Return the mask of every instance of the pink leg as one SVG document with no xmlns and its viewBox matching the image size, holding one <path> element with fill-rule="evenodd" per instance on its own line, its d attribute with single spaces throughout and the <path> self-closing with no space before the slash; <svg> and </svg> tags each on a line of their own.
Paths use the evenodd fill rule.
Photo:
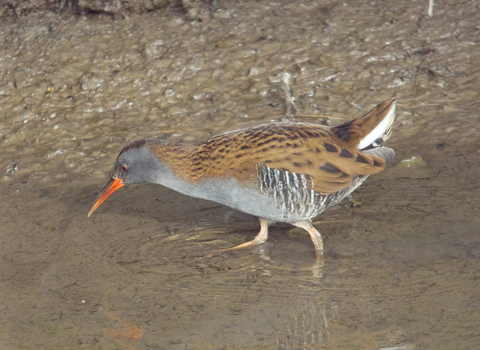
<svg viewBox="0 0 480 350">
<path fill-rule="evenodd" d="M 305 229 L 310 235 L 313 243 L 315 247 L 316 259 L 318 261 L 320 261 L 324 259 L 323 252 L 324 248 L 323 247 L 323 241 L 321 235 L 315 228 L 309 220 L 304 220 L 306 221 L 301 221 L 293 224 L 294 226 Z"/>
<path fill-rule="evenodd" d="M 274 222 L 266 219 L 264 219 L 260 218 L 261 230 L 253 240 L 244 243 L 231 248 L 225 249 L 217 250 L 217 252 L 225 252 L 250 247 L 258 244 L 263 243 L 267 240 L 268 236 L 268 226 Z"/>
</svg>

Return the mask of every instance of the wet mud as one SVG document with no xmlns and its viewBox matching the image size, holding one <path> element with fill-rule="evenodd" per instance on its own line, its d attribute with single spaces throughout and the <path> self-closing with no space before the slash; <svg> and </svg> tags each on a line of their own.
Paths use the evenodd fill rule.
<svg viewBox="0 0 480 350">
<path fill-rule="evenodd" d="M 332 2 L 328 1 L 220 2 L 198 21 L 176 12 L 150 13 L 119 18 L 42 13 L 7 19 L 0 24 L 0 163 L 1 167 L 0 292 L 0 349 L 390 349 L 477 349 L 480 345 L 480 270 L 479 199 L 480 127 L 479 2 L 436 1 L 432 18 L 427 15 L 427 3 L 386 1 Z M 388 146 L 397 150 L 395 161 L 383 172 L 368 179 L 349 200 L 317 217 L 315 225 L 324 236 L 326 255 L 324 267 L 314 267 L 314 248 L 307 233 L 283 224 L 272 226 L 268 242 L 253 249 L 210 255 L 213 250 L 237 245 L 253 238 L 259 230 L 258 219 L 217 204 L 185 196 L 157 185 L 127 185 L 108 199 L 89 219 L 87 211 L 108 177 L 118 152 L 131 140 L 156 137 L 178 142 L 194 142 L 215 134 L 284 117 L 286 106 L 281 84 L 283 72 L 291 73 L 290 87 L 295 100 L 297 120 L 333 125 L 360 115 L 388 97 L 397 96 L 397 121 Z"/>
</svg>

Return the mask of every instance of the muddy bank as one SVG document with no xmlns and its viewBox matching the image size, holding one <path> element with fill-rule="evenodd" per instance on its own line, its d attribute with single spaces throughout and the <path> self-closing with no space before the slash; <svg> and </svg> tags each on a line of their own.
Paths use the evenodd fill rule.
<svg viewBox="0 0 480 350">
<path fill-rule="evenodd" d="M 112 16 L 117 19 L 122 19 L 133 13 L 138 14 L 153 12 L 163 12 L 167 13 L 172 12 L 178 15 L 185 15 L 192 20 L 200 20 L 210 11 L 215 11 L 218 7 L 217 1 L 181 0 L 132 0 L 128 1 L 110 0 L 51 0 L 47 1 L 39 0 L 31 0 L 27 1 L 19 0 L 2 0 L 0 3 L 0 18 L 4 18 L 13 17 L 17 18 L 36 13 L 42 15 L 48 12 L 69 15 L 89 15 L 87 16 L 101 15 Z"/>
<path fill-rule="evenodd" d="M 49 13 L 32 13 L 0 23 L 0 146 L 1 193 L 0 268 L 0 348 L 11 349 L 91 348 L 119 349 L 119 340 L 136 349 L 297 349 L 302 345 L 309 348 L 402 348 L 471 349 L 479 347 L 480 312 L 478 304 L 480 240 L 478 233 L 479 201 L 479 74 L 479 3 L 472 1 L 436 4 L 433 18 L 426 16 L 426 4 L 397 2 L 218 2 L 218 7 L 201 21 L 189 19 L 184 13 L 156 12 L 119 18 Z M 398 96 L 397 123 L 388 145 L 398 152 L 392 167 L 369 179 L 353 196 L 361 205 L 352 207 L 348 201 L 320 216 L 315 224 L 325 237 L 326 265 L 319 275 L 312 274 L 313 249 L 308 234 L 285 225 L 272 226 L 269 241 L 260 248 L 196 260 L 214 249 L 230 247 L 253 238 L 259 229 L 257 219 L 214 203 L 193 199 L 155 185 L 134 185 L 120 189 L 88 220 L 86 212 L 107 178 L 117 154 L 126 143 L 136 139 L 157 137 L 177 142 L 194 142 L 218 133 L 282 118 L 286 110 L 280 80 L 285 70 L 292 75 L 291 86 L 298 112 L 297 120 L 334 125 L 361 114 L 389 96 Z M 400 162 L 413 156 L 424 160 L 409 167 Z"/>
</svg>

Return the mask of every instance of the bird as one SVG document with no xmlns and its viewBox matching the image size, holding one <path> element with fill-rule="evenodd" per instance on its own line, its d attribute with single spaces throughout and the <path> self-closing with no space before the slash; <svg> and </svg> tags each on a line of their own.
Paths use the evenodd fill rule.
<svg viewBox="0 0 480 350">
<path fill-rule="evenodd" d="M 312 219 L 327 209 L 339 203 L 357 188 L 371 175 L 381 172 L 394 158 L 395 152 L 392 148 L 384 147 L 384 143 L 390 138 L 395 118 L 396 98 L 392 97 L 382 102 L 364 115 L 337 126 L 329 127 L 310 123 L 292 122 L 271 122 L 221 134 L 193 144 L 176 143 L 158 139 L 146 139 L 134 141 L 123 148 L 116 160 L 111 177 L 100 193 L 88 212 L 88 218 L 114 192 L 126 184 L 137 183 L 152 183 L 159 184 L 189 196 L 213 201 L 260 218 L 260 231 L 253 240 L 222 251 L 251 247 L 267 241 L 269 226 L 276 222 L 291 224 L 308 231 L 315 248 L 316 260 L 323 260 L 324 248 L 321 233 L 312 225 Z"/>
</svg>

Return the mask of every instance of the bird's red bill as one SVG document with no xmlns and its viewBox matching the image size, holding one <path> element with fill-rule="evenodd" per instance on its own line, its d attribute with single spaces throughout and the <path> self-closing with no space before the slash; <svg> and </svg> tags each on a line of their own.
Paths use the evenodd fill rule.
<svg viewBox="0 0 480 350">
<path fill-rule="evenodd" d="M 116 179 L 112 177 L 105 186 L 94 203 L 93 204 L 88 213 L 88 217 L 90 217 L 97 208 L 114 192 L 118 189 L 123 186 L 122 180 L 120 179 Z"/>
</svg>

